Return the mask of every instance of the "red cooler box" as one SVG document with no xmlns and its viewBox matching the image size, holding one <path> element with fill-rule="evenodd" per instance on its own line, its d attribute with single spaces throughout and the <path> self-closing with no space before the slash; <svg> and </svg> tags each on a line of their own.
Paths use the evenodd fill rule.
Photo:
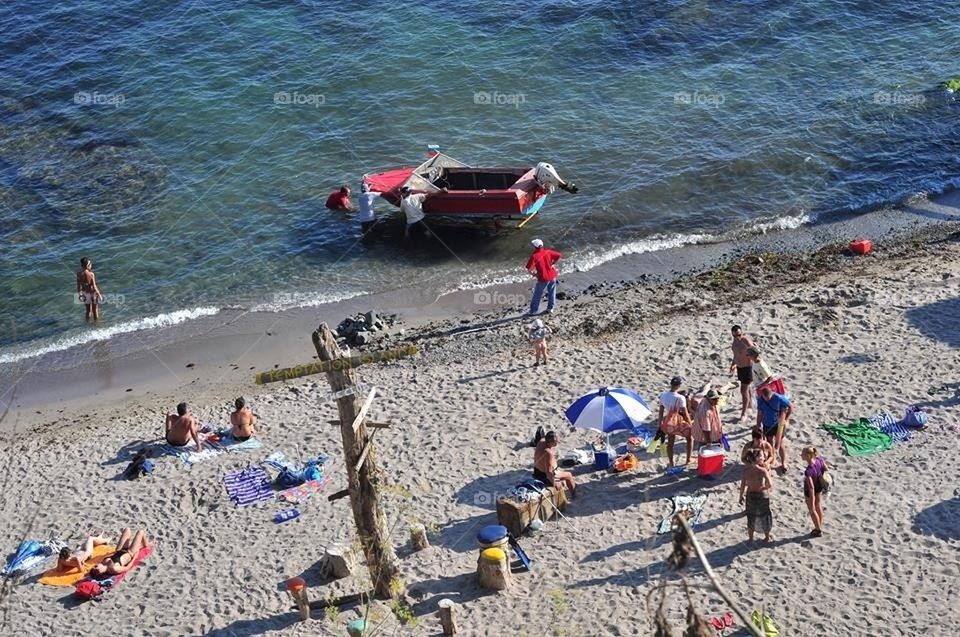
<svg viewBox="0 0 960 637">
<path fill-rule="evenodd" d="M 715 476 L 721 473 L 724 465 L 725 452 L 721 445 L 717 444 L 712 444 L 700 448 L 697 461 L 697 472 L 699 477 L 706 478 Z"/>
</svg>

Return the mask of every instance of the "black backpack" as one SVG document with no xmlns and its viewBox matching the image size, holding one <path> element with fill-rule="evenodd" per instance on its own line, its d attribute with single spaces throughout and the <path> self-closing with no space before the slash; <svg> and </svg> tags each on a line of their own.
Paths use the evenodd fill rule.
<svg viewBox="0 0 960 637">
<path fill-rule="evenodd" d="M 546 433 L 544 428 L 542 425 L 537 427 L 534 437 L 530 445 L 532 447 L 536 447 L 541 440 L 545 437 Z"/>
</svg>

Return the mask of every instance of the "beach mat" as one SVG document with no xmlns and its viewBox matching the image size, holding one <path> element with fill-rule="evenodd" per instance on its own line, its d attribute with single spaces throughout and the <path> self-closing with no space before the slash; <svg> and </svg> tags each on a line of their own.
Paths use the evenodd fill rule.
<svg viewBox="0 0 960 637">
<path fill-rule="evenodd" d="M 228 474 L 223 477 L 223 481 L 230 500 L 238 507 L 248 506 L 255 503 L 274 499 L 276 492 L 271 488 L 269 476 L 262 468 L 255 467 Z"/>
<path fill-rule="evenodd" d="M 310 497 L 310 496 L 323 490 L 329 481 L 329 476 L 325 476 L 320 479 L 308 481 L 300 485 L 288 488 L 278 492 L 276 496 L 280 499 L 291 501 L 299 501 Z"/>
<path fill-rule="evenodd" d="M 690 527 L 692 528 L 698 524 L 701 515 L 706 502 L 708 498 L 708 494 L 696 494 L 694 495 L 682 495 L 674 496 L 670 498 L 673 507 L 671 513 L 663 518 L 660 523 L 657 530 L 657 534 L 666 534 L 671 532 L 673 527 L 673 519 L 679 512 L 687 512 L 690 514 L 687 520 Z"/>
<path fill-rule="evenodd" d="M 263 443 L 255 437 L 245 441 L 238 441 L 228 435 L 222 437 L 217 441 L 209 440 L 209 434 L 201 434 L 204 448 L 200 451 L 196 451 L 196 444 L 191 440 L 187 445 L 180 447 L 175 447 L 165 442 L 160 444 L 160 449 L 166 454 L 179 458 L 181 462 L 189 466 L 218 456 L 226 452 L 241 452 L 259 449 L 263 447 Z"/>
<path fill-rule="evenodd" d="M 846 425 L 838 423 L 822 423 L 821 428 L 829 432 L 841 441 L 845 451 L 850 456 L 865 456 L 890 449 L 894 443 L 890 435 L 882 432 L 873 427 L 868 419 L 862 418 Z"/>
<path fill-rule="evenodd" d="M 42 574 L 38 579 L 39 583 L 50 586 L 71 587 L 86 577 L 93 567 L 101 562 L 107 557 L 116 551 L 116 546 L 103 545 L 94 547 L 91 558 L 84 563 L 82 570 L 73 570 L 65 572 L 55 567 Z"/>
</svg>

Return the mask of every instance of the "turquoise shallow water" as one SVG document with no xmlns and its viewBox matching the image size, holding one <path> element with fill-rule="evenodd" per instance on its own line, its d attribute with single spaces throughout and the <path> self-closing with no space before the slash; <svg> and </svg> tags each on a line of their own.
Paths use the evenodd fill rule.
<svg viewBox="0 0 960 637">
<path fill-rule="evenodd" d="M 942 190 L 960 175 L 960 105 L 936 86 L 959 72 L 960 35 L 939 3 L 855 2 L 661 2 L 649 7 L 627 2 L 507 2 L 330 3 L 96 2 L 12 2 L 0 7 L 0 237 L 4 255 L 0 291 L 0 362 L 128 329 L 159 327 L 235 304 L 266 311 L 414 284 L 437 291 L 519 276 L 529 238 L 536 234 L 565 250 L 568 268 L 589 268 L 615 255 L 772 227 L 786 227 L 886 205 L 918 193 Z M 368 245 L 357 243 L 355 223 L 322 207 L 326 194 L 342 182 L 356 184 L 363 172 L 420 161 L 429 142 L 471 164 L 551 163 L 581 186 L 581 195 L 557 195 L 525 230 L 489 241 L 472 234 L 445 236 L 445 245 L 411 253 L 390 237 Z M 80 256 L 91 255 L 108 301 L 98 333 L 88 331 L 72 298 L 74 272 Z"/>
</svg>

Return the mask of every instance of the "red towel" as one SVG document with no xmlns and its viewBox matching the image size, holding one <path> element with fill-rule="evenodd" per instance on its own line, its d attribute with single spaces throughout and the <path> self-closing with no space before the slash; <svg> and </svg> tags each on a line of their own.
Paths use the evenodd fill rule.
<svg viewBox="0 0 960 637">
<path fill-rule="evenodd" d="M 152 553 L 153 547 L 149 546 L 141 549 L 130 565 L 128 570 L 113 576 L 113 580 L 112 587 L 115 587 L 121 583 L 127 574 L 131 572 Z"/>
</svg>

